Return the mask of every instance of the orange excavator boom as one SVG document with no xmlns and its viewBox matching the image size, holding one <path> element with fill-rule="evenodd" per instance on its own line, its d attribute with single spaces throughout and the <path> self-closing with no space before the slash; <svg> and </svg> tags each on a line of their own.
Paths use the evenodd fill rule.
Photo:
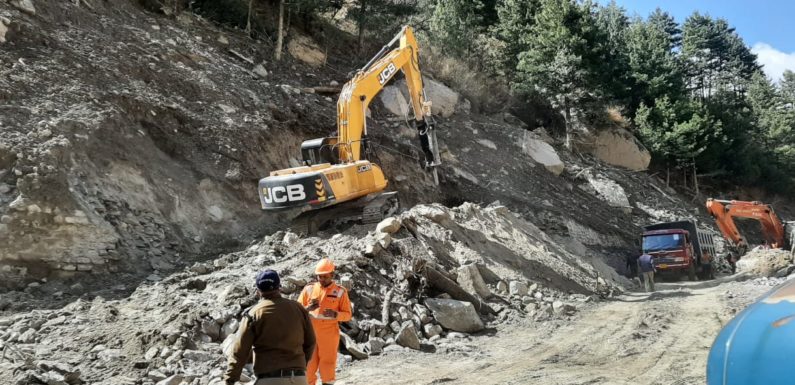
<svg viewBox="0 0 795 385">
<path fill-rule="evenodd" d="M 755 201 L 720 200 L 709 198 L 706 203 L 707 210 L 715 219 L 717 225 L 726 239 L 730 241 L 735 247 L 747 248 L 748 244 L 747 241 L 739 231 L 736 226 L 733 218 L 747 218 L 754 219 L 760 222 L 764 238 L 769 245 L 774 248 L 781 248 L 785 247 L 785 229 L 784 224 L 775 213 L 771 205 Z"/>
</svg>

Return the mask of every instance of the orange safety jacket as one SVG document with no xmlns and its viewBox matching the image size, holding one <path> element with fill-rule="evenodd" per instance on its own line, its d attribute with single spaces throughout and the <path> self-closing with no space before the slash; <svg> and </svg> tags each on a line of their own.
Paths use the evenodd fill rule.
<svg viewBox="0 0 795 385">
<path fill-rule="evenodd" d="M 315 298 L 319 303 L 319 307 L 309 313 L 316 332 L 327 330 L 337 332 L 339 328 L 338 322 L 345 322 L 351 320 L 352 316 L 351 304 L 346 289 L 334 283 L 325 288 L 318 282 L 305 286 L 297 300 L 305 307 L 309 305 Z M 324 309 L 330 309 L 337 312 L 336 318 L 332 319 L 323 316 Z"/>
</svg>

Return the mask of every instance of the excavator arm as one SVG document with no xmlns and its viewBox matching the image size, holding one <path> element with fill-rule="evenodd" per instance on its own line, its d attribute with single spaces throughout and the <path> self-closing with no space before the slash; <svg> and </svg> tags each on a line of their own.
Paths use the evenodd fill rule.
<svg viewBox="0 0 795 385">
<path fill-rule="evenodd" d="M 413 124 L 418 131 L 427 167 L 435 167 L 440 164 L 434 124 L 431 114 L 431 103 L 426 97 L 419 65 L 418 46 L 411 27 L 406 26 L 386 45 L 343 87 L 337 104 L 338 118 L 338 131 L 337 148 L 340 162 L 354 162 L 361 159 L 362 145 L 367 133 L 366 120 L 366 110 L 371 102 L 399 70 L 404 73 L 414 115 Z M 398 42 L 399 47 L 392 49 Z"/>
<path fill-rule="evenodd" d="M 744 248 L 748 247 L 747 241 L 738 230 L 733 218 L 747 218 L 754 219 L 760 222 L 766 242 L 774 248 L 781 248 L 785 247 L 785 231 L 783 222 L 779 219 L 770 205 L 759 202 L 754 202 L 727 200 L 716 200 L 711 198 L 707 200 L 706 206 L 708 211 L 715 219 L 717 225 L 726 239 L 730 241 L 735 247 Z"/>
</svg>

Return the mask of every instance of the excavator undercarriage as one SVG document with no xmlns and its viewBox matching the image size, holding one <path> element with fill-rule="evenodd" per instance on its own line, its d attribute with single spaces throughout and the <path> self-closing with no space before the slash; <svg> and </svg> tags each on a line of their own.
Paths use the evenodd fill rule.
<svg viewBox="0 0 795 385">
<path fill-rule="evenodd" d="M 290 225 L 290 230 L 296 233 L 310 235 L 329 227 L 334 227 L 352 223 L 377 223 L 386 218 L 397 213 L 400 207 L 397 192 L 372 193 L 359 199 L 320 209 L 303 212 L 294 219 Z"/>
</svg>

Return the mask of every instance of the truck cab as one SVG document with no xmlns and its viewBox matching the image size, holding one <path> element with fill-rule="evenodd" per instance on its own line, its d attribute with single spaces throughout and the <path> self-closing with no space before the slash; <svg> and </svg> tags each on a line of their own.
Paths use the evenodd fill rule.
<svg viewBox="0 0 795 385">
<path fill-rule="evenodd" d="M 658 230 L 645 232 L 643 235 L 643 252 L 652 256 L 655 266 L 660 273 L 667 273 L 680 275 L 686 273 L 692 281 L 695 279 L 695 265 L 696 265 L 693 248 L 689 233 L 685 230 L 677 229 L 670 229 L 668 230 Z"/>
<path fill-rule="evenodd" d="M 679 221 L 654 224 L 645 227 L 642 236 L 642 252 L 652 256 L 654 264 L 658 272 L 662 274 L 681 276 L 686 274 L 691 281 L 696 280 L 696 276 L 700 275 L 702 279 L 712 278 L 712 267 L 711 262 L 715 252 L 712 235 L 708 231 L 699 230 L 694 221 Z"/>
</svg>

